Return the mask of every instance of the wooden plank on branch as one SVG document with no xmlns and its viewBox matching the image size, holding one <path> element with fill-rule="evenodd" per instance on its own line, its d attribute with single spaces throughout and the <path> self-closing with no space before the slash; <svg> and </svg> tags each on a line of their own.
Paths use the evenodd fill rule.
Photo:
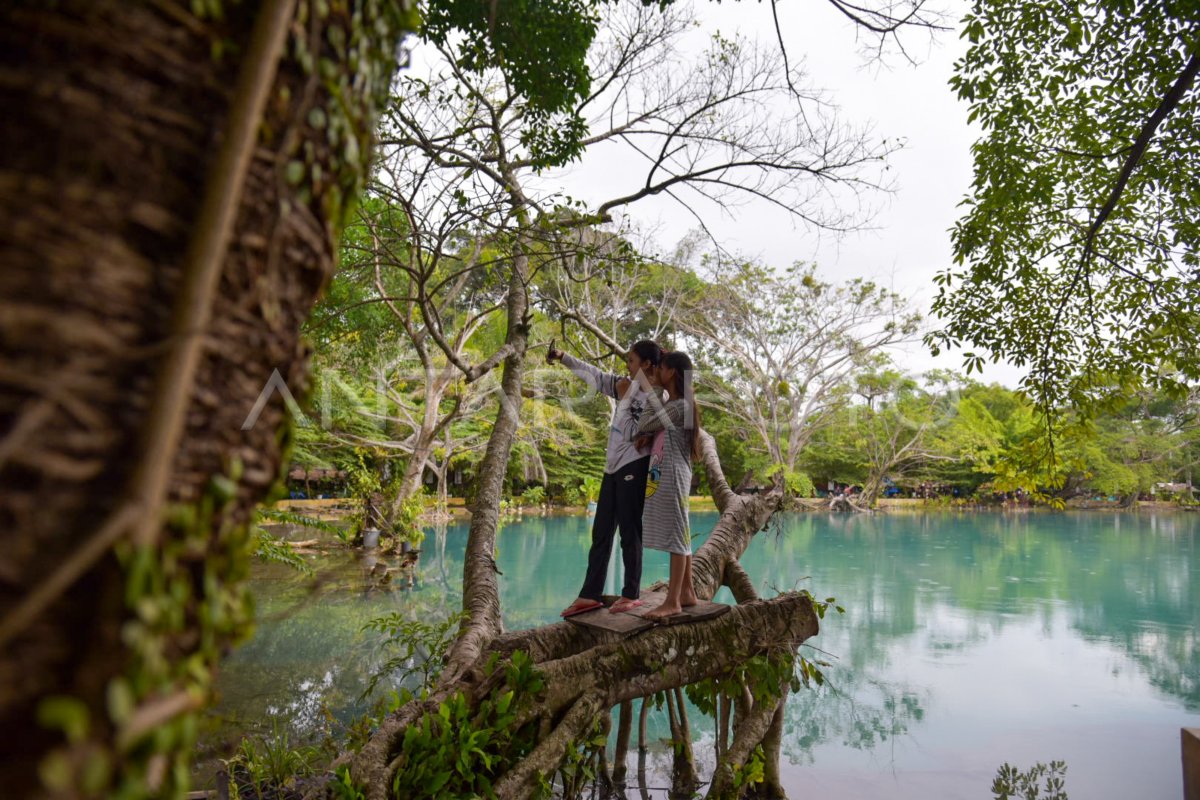
<svg viewBox="0 0 1200 800">
<path fill-rule="evenodd" d="M 646 589 L 640 593 L 641 606 L 625 612 L 611 613 L 607 607 L 615 598 L 605 598 L 607 606 L 570 617 L 567 621 L 583 626 L 628 636 L 648 629 L 657 624 L 669 625 L 702 621 L 720 616 L 729 610 L 731 606 L 701 600 L 696 605 L 682 609 L 682 613 L 656 621 L 645 618 L 645 614 L 657 608 L 665 599 L 665 592 Z"/>
<path fill-rule="evenodd" d="M 654 624 L 660 624 L 669 625 L 696 622 L 715 618 L 729 611 L 730 605 L 712 602 L 705 600 L 699 600 L 695 605 L 683 608 L 681 613 L 657 620 Z M 667 593 L 660 590 L 646 590 L 641 593 L 643 605 L 631 611 L 626 613 L 640 618 L 649 612 L 654 610 L 664 602 Z"/>
<path fill-rule="evenodd" d="M 653 621 L 641 619 L 632 612 L 611 613 L 606 606 L 593 610 L 569 617 L 568 621 L 574 624 L 628 636 L 654 626 Z M 636 611 L 643 610 L 639 607 Z"/>
</svg>

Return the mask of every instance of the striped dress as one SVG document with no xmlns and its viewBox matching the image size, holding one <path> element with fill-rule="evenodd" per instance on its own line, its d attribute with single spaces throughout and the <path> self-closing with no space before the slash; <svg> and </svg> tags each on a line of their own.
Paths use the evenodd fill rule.
<svg viewBox="0 0 1200 800">
<path fill-rule="evenodd" d="M 687 402 L 682 399 L 674 399 L 663 405 L 652 392 L 640 418 L 638 434 L 663 431 L 662 461 L 657 464 L 651 463 L 651 475 L 647 482 L 646 497 L 642 520 L 643 546 L 679 555 L 691 555 L 691 543 L 688 510 L 688 499 L 692 478 L 691 446 L 693 430 L 684 424 L 689 418 Z"/>
</svg>

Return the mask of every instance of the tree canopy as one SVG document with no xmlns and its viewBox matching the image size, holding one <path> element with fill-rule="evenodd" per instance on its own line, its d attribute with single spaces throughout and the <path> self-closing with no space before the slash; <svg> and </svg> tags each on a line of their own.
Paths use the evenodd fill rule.
<svg viewBox="0 0 1200 800">
<path fill-rule="evenodd" d="M 445 45 L 451 37 L 461 42 L 459 66 L 470 71 L 482 71 L 492 67 L 501 67 L 514 93 L 529 99 L 528 120 L 524 141 L 540 165 L 561 163 L 578 155 L 585 126 L 574 106 L 591 88 L 591 76 L 587 62 L 587 52 L 597 32 L 599 4 L 594 0 L 511 0 L 482 4 L 475 0 L 444 0 L 429 4 L 423 21 L 422 35 L 434 44 Z"/>
<path fill-rule="evenodd" d="M 933 309 L 945 324 L 926 339 L 933 349 L 973 347 L 965 356 L 968 371 L 979 368 L 987 357 L 1030 369 L 1024 384 L 1048 418 L 1066 403 L 1088 415 L 1103 402 L 1146 386 L 1181 393 L 1200 376 L 1200 353 L 1194 343 L 1200 287 L 1196 246 L 1200 188 L 1194 167 L 1200 152 L 1200 98 L 1194 81 L 1200 68 L 1200 13 L 1194 3 L 1108 1 L 1081 5 L 1037 2 L 995 3 L 978 0 L 962 25 L 971 48 L 958 63 L 952 84 L 984 134 L 974 146 L 975 178 L 952 236 L 957 265 L 941 274 Z"/>
</svg>

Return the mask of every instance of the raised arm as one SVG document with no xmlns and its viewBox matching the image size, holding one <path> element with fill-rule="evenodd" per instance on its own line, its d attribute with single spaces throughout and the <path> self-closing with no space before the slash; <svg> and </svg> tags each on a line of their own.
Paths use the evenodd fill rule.
<svg viewBox="0 0 1200 800">
<path fill-rule="evenodd" d="M 601 393 L 618 400 L 623 397 L 631 382 L 628 378 L 604 372 L 595 366 L 574 357 L 563 352 L 559 360 L 569 369 L 592 388 Z"/>
</svg>

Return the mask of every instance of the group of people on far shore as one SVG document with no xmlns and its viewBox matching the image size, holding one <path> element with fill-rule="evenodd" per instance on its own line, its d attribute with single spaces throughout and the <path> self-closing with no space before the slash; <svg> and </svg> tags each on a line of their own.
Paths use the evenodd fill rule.
<svg viewBox="0 0 1200 800">
<path fill-rule="evenodd" d="M 586 573 L 578 598 L 560 613 L 564 618 L 604 607 L 602 593 L 615 533 L 619 531 L 625 581 L 619 598 L 608 608 L 610 613 L 628 612 L 642 605 L 640 594 L 643 546 L 670 553 L 669 582 L 665 601 L 642 617 L 661 620 L 697 603 L 692 576 L 692 555 L 688 508 L 693 462 L 700 457 L 700 421 L 692 387 L 693 365 L 686 352 L 664 350 L 647 339 L 635 343 L 624 357 L 628 376 L 607 373 L 554 347 L 551 341 L 546 361 L 559 361 L 593 389 L 617 401 L 609 427 L 604 473 L 597 501 Z"/>
</svg>

